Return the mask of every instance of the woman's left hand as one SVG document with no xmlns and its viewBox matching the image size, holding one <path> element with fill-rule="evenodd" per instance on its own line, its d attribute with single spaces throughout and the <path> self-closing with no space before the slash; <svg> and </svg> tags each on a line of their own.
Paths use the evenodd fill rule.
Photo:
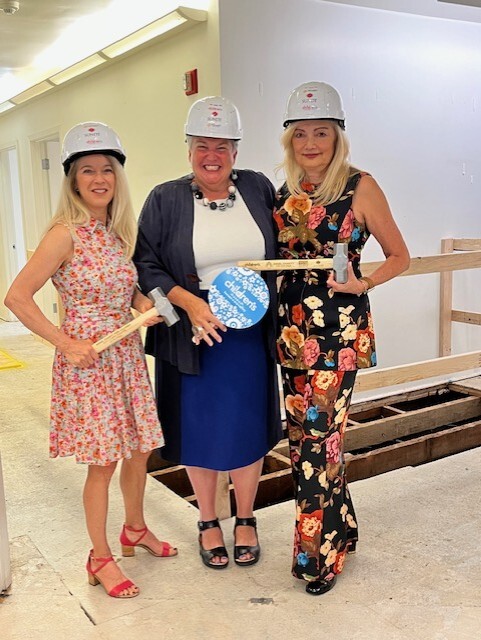
<svg viewBox="0 0 481 640">
<path fill-rule="evenodd" d="M 335 292 L 346 293 L 358 295 L 364 293 L 366 289 L 365 285 L 355 275 L 351 262 L 348 262 L 347 273 L 348 271 L 348 278 L 346 283 L 339 283 L 335 280 L 333 271 L 330 271 L 326 284 L 330 288 Z"/>
</svg>

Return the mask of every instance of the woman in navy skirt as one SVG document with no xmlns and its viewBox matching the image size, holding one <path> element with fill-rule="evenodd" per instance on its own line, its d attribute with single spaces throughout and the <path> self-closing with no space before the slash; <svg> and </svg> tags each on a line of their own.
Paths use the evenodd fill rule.
<svg viewBox="0 0 481 640">
<path fill-rule="evenodd" d="M 272 215 L 275 191 L 269 180 L 262 174 L 248 170 L 234 170 L 238 142 L 242 135 L 239 113 L 230 101 L 219 96 L 197 100 L 191 107 L 185 128 L 193 174 L 156 186 L 149 195 L 140 216 L 138 240 L 134 260 L 138 269 L 140 286 L 145 293 L 159 286 L 179 311 L 181 321 L 169 328 L 162 325 L 148 330 L 145 350 L 156 358 L 156 398 L 166 443 L 161 455 L 167 460 L 186 466 L 199 508 L 199 548 L 204 565 L 216 569 L 226 568 L 229 560 L 215 508 L 218 471 L 229 471 L 234 487 L 237 510 L 235 533 L 234 560 L 240 566 L 250 566 L 258 561 L 260 553 L 253 508 L 264 456 L 281 439 L 281 428 L 275 351 L 276 295 L 275 273 L 265 276 L 272 302 L 262 321 L 248 329 L 229 329 L 213 315 L 207 301 L 207 291 L 217 274 L 241 260 L 274 258 L 276 252 Z"/>
</svg>

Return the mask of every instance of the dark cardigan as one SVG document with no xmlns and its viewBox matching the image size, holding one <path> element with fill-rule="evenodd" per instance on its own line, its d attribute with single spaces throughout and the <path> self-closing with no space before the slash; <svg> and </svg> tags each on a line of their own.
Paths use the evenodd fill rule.
<svg viewBox="0 0 481 640">
<path fill-rule="evenodd" d="M 138 236 L 134 259 L 139 275 L 139 285 L 145 294 L 159 285 L 166 294 L 177 284 L 195 295 L 200 295 L 199 280 L 194 259 L 193 242 L 194 204 L 190 184 L 193 177 L 189 175 L 157 186 L 150 193 L 140 214 Z M 161 323 L 147 329 L 146 352 L 158 359 L 157 375 L 162 375 L 161 360 L 170 363 L 181 373 L 199 374 L 199 360 L 198 349 L 192 342 L 192 328 L 188 316 L 183 309 L 177 308 L 181 320 L 171 327 Z M 277 256 L 272 214 L 275 192 L 274 187 L 264 175 L 250 170 L 239 170 L 236 186 L 263 235 L 266 248 L 265 259 L 273 259 Z M 267 272 L 262 274 L 268 285 L 270 294 L 270 303 L 268 311 L 262 321 L 267 348 L 271 360 L 269 368 L 268 386 L 269 410 L 268 441 L 271 448 L 282 438 L 279 391 L 276 360 L 276 345 L 277 303 L 276 272 Z M 174 436 L 170 445 L 175 459 L 177 459 L 179 445 L 178 436 Z M 161 398 L 156 398 L 160 409 L 163 403 Z"/>
<path fill-rule="evenodd" d="M 194 204 L 190 184 L 193 176 L 184 177 L 156 186 L 149 195 L 140 214 L 138 236 L 134 259 L 139 275 L 139 286 L 145 294 L 159 286 L 166 295 L 176 284 L 199 296 L 199 279 L 195 265 L 193 247 L 193 222 Z M 195 374 L 199 372 L 198 350 L 192 342 L 191 324 L 186 313 L 181 309 L 177 308 L 181 321 L 169 328 L 163 323 L 147 329 L 146 352 L 167 361 L 178 368 L 181 373 Z M 264 237 L 266 249 L 266 259 L 276 258 L 276 248 L 272 216 L 275 189 L 263 174 L 248 170 L 239 170 L 236 185 L 254 219 L 258 225 Z M 275 360 L 276 321 L 277 313 L 276 272 L 268 272 L 263 275 L 270 290 L 270 306 L 264 322 L 271 357 Z"/>
</svg>

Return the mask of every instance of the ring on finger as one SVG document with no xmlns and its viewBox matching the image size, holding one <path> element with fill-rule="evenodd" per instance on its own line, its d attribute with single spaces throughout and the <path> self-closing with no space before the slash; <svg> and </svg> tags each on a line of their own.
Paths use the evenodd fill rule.
<svg viewBox="0 0 481 640">
<path fill-rule="evenodd" d="M 192 327 L 192 331 L 194 335 L 194 336 L 198 336 L 200 334 L 204 332 L 204 328 L 201 326 L 197 325 L 193 325 Z"/>
</svg>

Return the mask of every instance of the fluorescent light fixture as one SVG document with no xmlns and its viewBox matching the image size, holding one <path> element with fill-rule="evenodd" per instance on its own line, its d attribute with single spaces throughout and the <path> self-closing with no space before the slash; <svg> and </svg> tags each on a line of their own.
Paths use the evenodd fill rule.
<svg viewBox="0 0 481 640">
<path fill-rule="evenodd" d="M 97 54 L 94 54 L 58 73 L 50 77 L 49 79 L 53 84 L 58 85 L 63 83 L 96 67 L 105 62 L 106 62 L 106 59 Z"/>
<path fill-rule="evenodd" d="M 17 105 L 22 103 L 35 97 L 43 93 L 55 86 L 47 80 L 35 85 L 13 97 L 11 99 L 12 102 Z"/>
<path fill-rule="evenodd" d="M 140 23 L 144 25 L 122 38 L 129 31 L 126 25 L 114 35 L 103 34 L 102 42 L 89 40 L 91 49 L 80 52 L 73 47 L 69 47 L 69 56 L 60 54 L 53 45 L 39 56 L 36 62 L 37 70 L 35 74 L 29 73 L 22 81 L 11 74 L 4 74 L 1 78 L 0 105 L 4 111 L 12 107 L 6 106 L 8 102 L 17 105 L 38 96 L 52 88 L 85 73 L 98 66 L 149 42 L 173 30 L 177 32 L 207 20 L 209 11 L 191 7 L 177 6 L 175 0 L 162 4 L 169 4 L 168 13 L 145 25 L 144 21 L 151 19 L 158 15 L 158 0 L 150 0 L 150 15 L 144 15 L 142 22 L 129 20 L 130 29 L 135 29 Z M 75 43 L 74 33 L 68 30 L 61 36 L 68 39 L 67 48 Z M 113 0 L 108 10 L 117 11 L 125 0 Z M 62 69 L 57 60 L 62 60 L 67 67 Z M 199 4 L 208 0 L 194 0 Z M 120 38 L 112 43 L 115 37 Z M 93 19 L 89 16 L 89 23 Z M 81 42 L 85 42 L 84 36 Z"/>
<path fill-rule="evenodd" d="M 481 0 L 437 0 L 440 2 L 444 2 L 444 3 L 461 5 L 472 6 L 474 7 L 481 8 Z"/>
<path fill-rule="evenodd" d="M 6 101 L 0 104 L 0 113 L 4 112 L 14 107 L 15 105 L 14 103 L 9 101 Z"/>
<path fill-rule="evenodd" d="M 183 7 L 176 7 L 178 8 L 159 19 L 149 24 L 130 35 L 101 50 L 101 53 L 110 58 L 114 58 L 127 52 L 169 31 L 185 25 L 197 22 L 204 22 L 207 18 L 207 12 L 203 10 L 194 9 Z"/>
</svg>

